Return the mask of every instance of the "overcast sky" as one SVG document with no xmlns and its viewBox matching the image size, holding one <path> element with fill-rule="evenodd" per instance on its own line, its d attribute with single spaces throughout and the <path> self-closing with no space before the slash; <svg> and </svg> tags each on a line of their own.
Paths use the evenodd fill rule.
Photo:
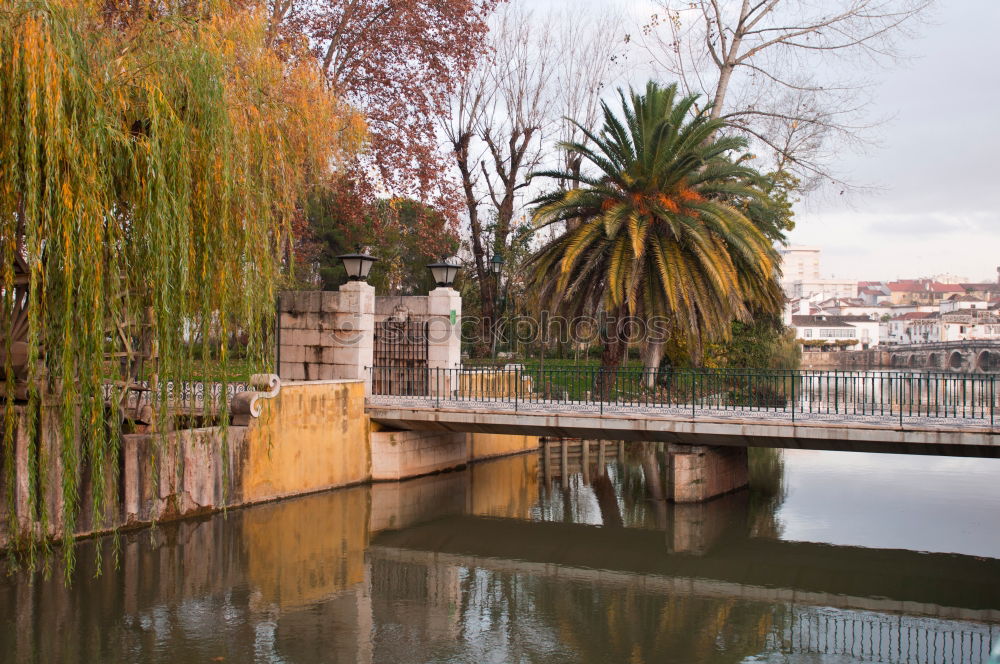
<svg viewBox="0 0 1000 664">
<path fill-rule="evenodd" d="M 889 118 L 875 133 L 880 144 L 860 154 L 844 151 L 835 169 L 850 181 L 876 187 L 876 193 L 841 197 L 837 191 L 811 196 L 797 207 L 797 226 L 790 236 L 791 243 L 821 246 L 823 276 L 876 280 L 953 274 L 976 281 L 995 278 L 1000 261 L 1000 61 L 1000 0 L 940 0 L 918 36 L 902 45 L 902 51 L 913 59 L 874 74 L 881 82 L 875 93 L 871 116 Z M 628 10 L 634 20 L 652 10 L 652 4 L 643 0 L 526 0 L 530 7 L 606 7 L 614 2 Z"/>
</svg>

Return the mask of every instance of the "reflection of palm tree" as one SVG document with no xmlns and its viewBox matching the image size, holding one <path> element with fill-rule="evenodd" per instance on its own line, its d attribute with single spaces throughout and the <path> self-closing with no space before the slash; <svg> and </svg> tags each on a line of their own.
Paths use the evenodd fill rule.
<svg viewBox="0 0 1000 664">
<path fill-rule="evenodd" d="M 656 529 L 667 529 L 667 506 L 666 502 L 668 498 L 663 479 L 663 470 L 658 453 L 658 445 L 654 443 L 644 442 L 640 444 L 640 461 L 642 468 L 648 497 L 652 510 Z"/>
</svg>

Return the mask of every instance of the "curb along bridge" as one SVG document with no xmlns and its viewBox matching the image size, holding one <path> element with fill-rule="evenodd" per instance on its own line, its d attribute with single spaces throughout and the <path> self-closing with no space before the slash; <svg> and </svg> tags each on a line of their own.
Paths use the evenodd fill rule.
<svg viewBox="0 0 1000 664">
<path fill-rule="evenodd" d="M 404 367 L 373 367 L 368 370 L 372 387 L 365 408 L 373 421 L 398 429 L 494 433 L 674 443 L 684 445 L 745 446 L 1000 458 L 1000 376 L 941 372 L 740 370 L 718 369 L 651 371 L 635 368 L 608 370 L 587 367 L 544 369 L 510 365 L 500 368 L 439 369 Z"/>
</svg>

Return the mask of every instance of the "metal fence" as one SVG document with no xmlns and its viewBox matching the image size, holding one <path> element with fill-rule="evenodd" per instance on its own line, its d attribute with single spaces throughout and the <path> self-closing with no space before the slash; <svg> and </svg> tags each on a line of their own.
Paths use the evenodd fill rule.
<svg viewBox="0 0 1000 664">
<path fill-rule="evenodd" d="M 781 415 L 792 419 L 813 416 L 910 420 L 973 420 L 990 427 L 997 425 L 999 380 L 994 375 L 936 372 L 852 371 L 812 371 L 717 369 L 646 370 L 639 368 L 603 369 L 595 367 L 543 368 L 510 365 L 503 367 L 482 367 L 454 369 L 371 367 L 373 397 L 418 397 L 438 404 L 472 402 L 493 404 L 514 409 L 559 405 L 581 411 L 622 412 L 660 409 L 719 412 L 723 411 Z M 387 389 L 390 371 L 396 385 L 417 384 L 427 387 L 418 393 Z"/>
<path fill-rule="evenodd" d="M 223 390 L 223 384 L 219 382 L 189 381 L 168 381 L 154 387 L 146 381 L 139 381 L 132 385 L 124 396 L 121 407 L 137 410 L 143 406 L 162 400 L 171 408 L 192 409 L 200 409 L 204 407 L 207 399 L 210 406 L 218 406 Z M 249 391 L 253 389 L 248 383 L 239 381 L 225 383 L 227 404 L 237 393 Z M 122 392 L 121 388 L 107 383 L 104 387 L 104 399 L 111 400 Z"/>
<path fill-rule="evenodd" d="M 428 335 L 428 321 L 424 318 L 411 318 L 404 320 L 388 319 L 375 323 L 373 358 L 375 363 L 382 369 L 373 376 L 375 389 L 382 392 L 415 395 L 429 395 L 427 370 L 429 346 Z"/>
</svg>

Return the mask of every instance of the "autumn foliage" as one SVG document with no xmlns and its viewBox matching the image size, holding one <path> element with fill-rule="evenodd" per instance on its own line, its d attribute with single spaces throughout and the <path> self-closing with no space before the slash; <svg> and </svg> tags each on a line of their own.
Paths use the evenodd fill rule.
<svg viewBox="0 0 1000 664">
<path fill-rule="evenodd" d="M 449 112 L 449 97 L 459 76 L 471 67 L 484 48 L 488 17 L 500 0 L 273 0 L 270 5 L 271 36 L 275 43 L 308 43 L 333 91 L 364 114 L 369 133 L 367 149 L 346 167 L 335 193 L 346 223 L 361 226 L 379 197 L 409 198 L 444 213 L 454 228 L 461 203 L 448 176 L 448 155 L 441 151 L 435 127 L 439 117 Z M 441 243 L 428 226 L 424 235 L 431 252 Z"/>
<path fill-rule="evenodd" d="M 4 339 L 2 466 L 11 487 L 18 401 L 27 396 L 27 412 L 43 411 L 42 420 L 59 428 L 59 462 L 40 474 L 31 509 L 44 522 L 58 515 L 64 533 L 71 534 L 80 506 L 81 467 L 89 469 L 94 515 L 101 515 L 118 465 L 123 420 L 127 420 L 124 386 L 134 357 L 130 344 L 136 320 L 152 326 L 162 383 L 151 402 L 166 429 L 167 380 L 207 375 L 209 354 L 225 377 L 228 347 L 209 345 L 237 330 L 246 341 L 247 361 L 262 368 L 268 364 L 268 335 L 292 222 L 301 200 L 361 148 L 364 120 L 332 93 L 315 61 L 269 47 L 265 12 L 228 3 L 111 3 L 83 0 L 9 0 L 0 5 L 0 223 L 2 323 L 27 303 L 28 323 L 24 339 Z M 47 514 L 41 495 L 60 484 L 64 501 L 60 515 Z M 37 438 L 29 432 L 30 458 L 38 455 Z M 15 276 L 14 265 L 24 265 L 29 278 Z"/>
</svg>

